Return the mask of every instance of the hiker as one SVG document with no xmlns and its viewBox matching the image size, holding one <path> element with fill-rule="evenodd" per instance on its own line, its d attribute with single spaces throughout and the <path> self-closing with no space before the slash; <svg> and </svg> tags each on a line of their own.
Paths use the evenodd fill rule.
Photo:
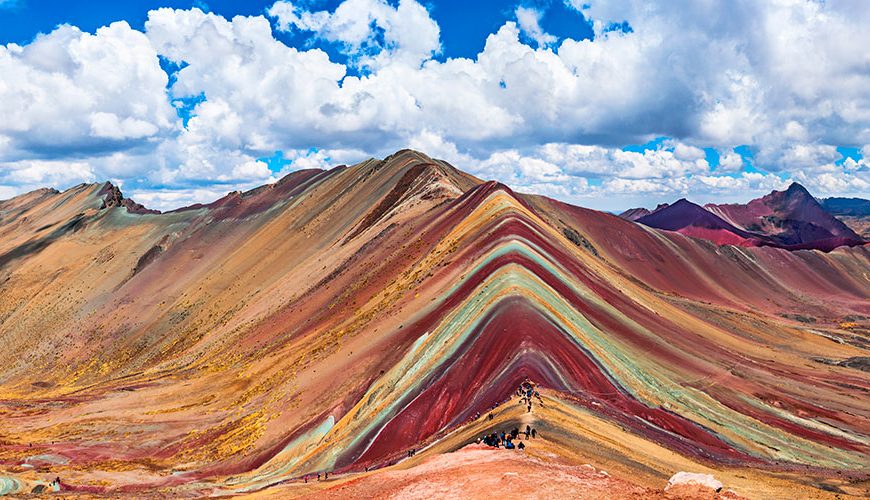
<svg viewBox="0 0 870 500">
<path fill-rule="evenodd" d="M 535 438 L 537 434 L 537 433 L 536 429 L 533 428 L 531 432 L 532 434 L 532 438 Z"/>
<path fill-rule="evenodd" d="M 525 449 L 525 446 L 523 442 L 520 442 L 518 446 L 518 448 L 521 452 L 522 451 Z"/>
<path fill-rule="evenodd" d="M 328 472 L 325 472 L 324 475 L 324 480 L 328 479 Z"/>
<path fill-rule="evenodd" d="M 317 480 L 320 481 L 321 479 L 321 473 L 318 473 L 317 476 Z"/>
<path fill-rule="evenodd" d="M 527 440 L 528 439 L 531 431 L 531 429 L 530 425 L 527 424 L 525 432 L 526 436 Z"/>
</svg>

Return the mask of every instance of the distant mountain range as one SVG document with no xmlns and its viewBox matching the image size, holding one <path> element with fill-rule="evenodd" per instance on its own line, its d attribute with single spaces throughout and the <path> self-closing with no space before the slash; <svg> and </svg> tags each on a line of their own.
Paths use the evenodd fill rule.
<svg viewBox="0 0 870 500">
<path fill-rule="evenodd" d="M 859 198 L 841 198 L 833 197 L 820 200 L 821 206 L 828 212 L 837 216 L 852 216 L 863 217 L 870 216 L 870 200 Z"/>
<path fill-rule="evenodd" d="M 774 191 L 767 195 L 744 204 L 708 204 L 702 207 L 683 198 L 672 204 L 661 204 L 653 210 L 634 208 L 624 212 L 619 216 L 655 228 L 678 232 L 687 236 L 706 239 L 721 245 L 726 244 L 750 247 L 771 246 L 788 249 L 814 249 L 829 251 L 840 246 L 854 246 L 866 243 L 868 225 L 866 220 L 870 215 L 870 201 L 856 198 L 831 198 L 819 201 L 798 183 L 792 183 L 785 191 Z"/>
<path fill-rule="evenodd" d="M 865 240 L 870 240 L 870 200 L 858 198 L 828 198 L 819 201 L 823 208 L 843 222 Z"/>
</svg>

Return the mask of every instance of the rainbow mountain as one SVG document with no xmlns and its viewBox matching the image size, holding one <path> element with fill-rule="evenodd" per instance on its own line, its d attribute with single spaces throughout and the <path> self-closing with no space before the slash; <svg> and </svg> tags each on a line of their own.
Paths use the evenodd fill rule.
<svg viewBox="0 0 870 500">
<path fill-rule="evenodd" d="M 675 471 L 710 471 L 737 495 L 774 497 L 789 492 L 819 497 L 866 492 L 870 470 L 870 245 L 842 246 L 829 252 L 720 245 L 482 181 L 419 152 L 402 150 L 387 158 L 328 170 L 299 170 L 271 185 L 167 213 L 155 213 L 127 199 L 111 184 L 80 185 L 63 192 L 42 189 L 0 203 L 0 489 L 20 494 L 57 476 L 60 490 L 92 495 L 183 496 L 222 495 L 327 496 L 359 484 L 446 457 L 493 430 L 533 424 L 543 437 L 537 453 L 530 440 L 528 455 L 566 467 L 590 463 L 645 494 L 657 494 Z M 529 411 L 512 396 L 526 378 L 539 386 L 542 404 Z M 307 477 L 328 472 L 331 482 L 307 482 Z"/>
</svg>

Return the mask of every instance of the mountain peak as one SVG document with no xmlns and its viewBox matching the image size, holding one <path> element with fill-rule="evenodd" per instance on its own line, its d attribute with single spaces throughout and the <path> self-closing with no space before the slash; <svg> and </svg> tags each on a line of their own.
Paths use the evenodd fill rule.
<svg viewBox="0 0 870 500">
<path fill-rule="evenodd" d="M 101 209 L 116 207 L 125 207 L 128 213 L 139 214 L 159 214 L 161 211 L 146 208 L 144 205 L 137 203 L 134 200 L 124 197 L 119 187 L 114 185 L 110 181 L 106 181 L 102 186 L 98 194 L 102 199 L 102 204 Z"/>
<path fill-rule="evenodd" d="M 806 196 L 812 198 L 812 196 L 809 192 L 804 186 L 797 182 L 792 182 L 786 190 L 785 192 L 790 196 L 794 196 L 799 195 Z"/>
<path fill-rule="evenodd" d="M 756 201 L 756 199 L 749 203 L 761 203 L 769 207 L 775 211 L 815 210 L 821 208 L 818 202 L 806 188 L 797 182 L 792 182 L 785 191 L 778 191 L 775 190 Z"/>
<path fill-rule="evenodd" d="M 619 217 L 629 220 L 634 221 L 651 213 L 651 211 L 643 207 L 634 207 L 626 210 L 619 214 Z"/>
<path fill-rule="evenodd" d="M 811 248 L 828 249 L 843 245 L 861 244 L 862 240 L 848 227 L 825 210 L 819 202 L 799 183 L 793 182 L 784 191 L 774 191 L 762 197 L 743 204 L 708 205 L 707 209 L 717 214 L 736 226 L 761 238 L 769 244 L 791 248 Z"/>
</svg>

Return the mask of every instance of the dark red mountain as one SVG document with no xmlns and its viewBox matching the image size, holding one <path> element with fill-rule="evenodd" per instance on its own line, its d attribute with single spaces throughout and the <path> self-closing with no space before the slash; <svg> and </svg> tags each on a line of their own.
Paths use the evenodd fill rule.
<svg viewBox="0 0 870 500">
<path fill-rule="evenodd" d="M 744 205 L 738 204 L 717 205 L 709 204 L 706 208 L 736 226 L 745 230 L 765 235 L 780 246 L 797 246 L 828 247 L 861 242 L 861 238 L 842 222 L 826 211 L 804 187 L 797 183 L 792 183 L 786 191 L 774 191 L 764 197 L 753 200 Z"/>
<path fill-rule="evenodd" d="M 685 199 L 681 199 L 676 202 L 640 218 L 636 221 L 647 226 L 662 229 L 679 232 L 686 235 L 710 240 L 720 244 L 728 244 L 746 246 L 760 246 L 761 242 L 753 234 L 742 230 L 727 222 L 720 217 L 704 208 Z"/>
<path fill-rule="evenodd" d="M 773 246 L 790 249 L 817 249 L 827 251 L 842 245 L 855 246 L 865 241 L 841 221 L 826 211 L 812 195 L 800 184 L 794 182 L 786 191 L 774 191 L 767 195 L 744 204 L 709 204 L 703 207 L 683 199 L 673 204 L 637 218 L 637 222 L 651 227 L 679 232 L 685 235 L 707 239 L 719 244 L 730 244 L 744 246 Z M 637 208 L 626 212 L 624 218 L 632 219 L 633 214 L 640 213 Z"/>
</svg>

